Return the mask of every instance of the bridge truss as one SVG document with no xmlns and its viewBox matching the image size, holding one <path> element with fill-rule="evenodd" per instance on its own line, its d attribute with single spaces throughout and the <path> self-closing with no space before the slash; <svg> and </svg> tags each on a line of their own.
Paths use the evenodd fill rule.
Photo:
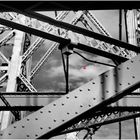
<svg viewBox="0 0 140 140">
<path fill-rule="evenodd" d="M 135 139 L 140 138 L 139 133 L 139 125 L 140 110 L 139 105 L 134 104 L 130 105 L 125 102 L 128 97 L 139 96 L 140 79 L 139 62 L 140 64 L 139 33 L 139 22 L 140 14 L 139 9 L 127 10 L 120 10 L 120 40 L 114 39 L 110 34 L 94 15 L 87 7 L 72 11 L 68 10 L 65 11 L 62 6 L 56 8 L 54 19 L 33 10 L 44 3 L 36 2 L 31 6 L 24 10 L 16 7 L 4 3 L 0 3 L 0 7 L 4 9 L 0 14 L 0 32 L 1 36 L 0 45 L 1 48 L 8 47 L 11 49 L 11 56 L 7 57 L 1 50 L 0 55 L 1 61 L 0 72 L 1 70 L 0 84 L 2 89 L 0 96 L 1 100 L 0 105 L 1 112 L 0 113 L 1 124 L 0 139 L 28 139 L 51 138 L 59 135 L 66 134 L 67 139 L 72 134 L 76 139 L 78 133 L 83 130 L 87 131 L 83 139 L 91 139 L 97 130 L 98 131 L 102 125 L 119 122 L 119 137 L 121 140 L 121 121 L 130 119 L 134 119 Z M 71 91 L 69 87 L 69 57 L 74 53 L 81 56 L 85 59 L 89 61 L 88 59 L 81 55 L 77 50 L 81 50 L 92 54 L 97 55 L 110 59 L 113 63 L 109 64 L 90 60 L 94 63 L 108 66 L 112 68 L 98 76 L 89 82 L 76 89 Z M 53 54 L 54 51 L 58 51 L 61 53 L 64 70 L 65 79 L 66 83 L 65 87 L 66 91 L 42 92 L 38 92 L 33 83 L 33 79 L 38 73 L 44 64 L 46 64 L 49 60 L 49 56 Z M 44 42 L 50 40 L 51 44 L 44 54 L 36 64 L 35 66 L 32 66 L 33 56 L 37 50 L 41 49 Z M 46 105 L 46 103 L 39 105 L 35 102 L 31 105 L 29 100 L 36 96 L 39 101 L 42 97 L 45 101 L 49 96 L 59 98 L 51 103 Z M 121 41 L 121 27 L 122 11 L 124 11 L 125 17 L 127 36 L 127 42 Z M 74 16 L 68 23 L 64 20 L 72 13 Z M 87 40 L 83 43 L 81 39 L 83 37 Z M 82 24 L 83 28 L 76 25 L 79 23 Z M 20 99 L 20 97 L 24 98 L 22 104 Z M 10 100 L 9 98 L 13 98 L 15 100 Z M 62 10 L 63 10 L 58 12 L 57 9 Z M 94 32 L 95 28 L 98 32 Z"/>
</svg>

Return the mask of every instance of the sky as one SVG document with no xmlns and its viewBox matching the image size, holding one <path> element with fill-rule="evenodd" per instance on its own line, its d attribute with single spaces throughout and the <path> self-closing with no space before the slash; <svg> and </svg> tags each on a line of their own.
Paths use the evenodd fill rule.
<svg viewBox="0 0 140 140">
<path fill-rule="evenodd" d="M 39 91 L 64 91 L 65 89 L 65 82 L 61 55 L 60 50 L 57 50 L 52 53 L 47 62 L 47 63 L 44 64 L 42 68 L 39 72 L 35 77 L 32 82 L 35 88 Z M 108 70 L 112 68 L 110 67 L 101 65 L 93 63 L 88 62 L 76 54 L 74 54 L 74 53 L 70 55 L 70 60 L 69 65 L 70 63 L 69 72 L 69 81 L 70 91 L 71 91 L 77 88 L 87 82 L 95 78 L 95 77 Z M 109 10 L 107 11 L 91 11 L 100 22 L 111 35 L 114 38 L 118 39 L 119 37 L 119 21 L 118 10 Z M 98 139 L 114 139 L 112 138 L 118 139 L 118 123 L 117 123 L 109 125 L 103 126 L 97 131 L 93 137 L 93 138 Z M 50 46 L 53 42 L 46 40 L 43 44 L 33 55 L 32 60 L 33 60 L 32 64 L 32 68 L 36 65 L 39 60 Z M 134 137 L 133 121 L 131 119 L 130 121 L 126 121 L 122 123 L 123 128 L 122 137 L 122 138 L 129 139 L 135 138 Z M 91 60 L 107 63 L 114 64 L 111 60 L 89 53 L 77 50 L 75 50 L 81 53 L 82 55 Z M 37 101 L 38 105 L 47 104 L 57 99 L 55 98 L 49 98 L 47 99 L 40 99 Z M 6 58 L 10 56 L 12 52 L 12 48 L 5 47 L 7 48 L 1 48 L 1 51 L 5 54 Z M 54 17 L 54 12 L 43 12 L 42 14 L 49 16 Z M 68 18 L 64 21 L 69 23 L 71 18 L 72 19 L 74 14 L 71 11 L 71 14 L 67 17 Z M 83 36 L 79 36 L 79 41 L 82 43 L 86 44 L 86 40 Z M 121 40 L 125 41 L 124 19 L 123 22 L 123 39 Z M 80 139 L 83 136 L 84 132 L 78 134 Z M 80 23 L 78 23 L 77 27 L 78 26 L 85 27 Z M 9 102 L 12 103 L 14 99 L 8 99 Z M 33 104 L 35 99 L 31 99 L 31 104 Z"/>
</svg>

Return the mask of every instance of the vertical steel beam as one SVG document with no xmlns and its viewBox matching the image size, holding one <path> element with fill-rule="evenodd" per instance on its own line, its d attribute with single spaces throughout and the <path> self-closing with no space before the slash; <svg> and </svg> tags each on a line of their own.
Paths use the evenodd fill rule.
<svg viewBox="0 0 140 140">
<path fill-rule="evenodd" d="M 8 79 L 7 83 L 6 92 L 14 92 L 16 91 L 17 81 L 17 77 L 19 76 L 20 72 L 21 60 L 21 56 L 22 42 L 24 34 L 24 33 L 18 30 L 15 30 L 15 34 L 16 34 L 14 39 L 14 43 L 11 61 L 8 68 Z M 2 119 L 4 120 L 1 122 L 1 129 L 4 129 L 8 127 L 10 118 L 11 115 L 9 111 L 7 111 L 2 115 L 6 116 Z M 23 16 L 23 20 L 26 20 L 24 19 L 25 17 Z"/>
<path fill-rule="evenodd" d="M 137 125 L 136 118 L 132 119 L 134 120 L 134 126 L 135 138 L 137 140 L 138 138 Z"/>
<path fill-rule="evenodd" d="M 122 10 L 120 8 L 119 13 L 119 39 L 121 42 L 122 38 Z M 122 132 L 121 128 L 122 124 L 121 126 L 121 120 L 119 123 L 119 140 L 121 140 L 122 135 L 121 137 L 121 130 Z M 119 115 L 120 116 L 121 116 L 120 112 Z"/>
<path fill-rule="evenodd" d="M 136 17 L 135 12 L 135 10 L 128 10 L 127 13 L 127 20 L 128 32 L 128 36 L 129 40 L 128 40 L 130 44 L 132 44 L 136 46 L 137 46 L 136 34 L 136 30 L 137 24 L 136 19 L 135 15 Z"/>
<path fill-rule="evenodd" d="M 128 43 L 132 44 L 136 46 L 138 45 L 138 44 L 136 36 L 137 22 L 136 14 L 136 10 L 127 10 L 126 16 L 127 14 L 127 20 L 128 34 Z M 137 127 L 138 132 L 138 136 L 137 136 L 139 140 L 140 138 L 140 118 L 136 118 L 136 122 L 134 121 L 137 125 L 136 127 Z M 137 53 L 133 53 L 133 56 L 137 55 L 135 54 Z"/>
</svg>

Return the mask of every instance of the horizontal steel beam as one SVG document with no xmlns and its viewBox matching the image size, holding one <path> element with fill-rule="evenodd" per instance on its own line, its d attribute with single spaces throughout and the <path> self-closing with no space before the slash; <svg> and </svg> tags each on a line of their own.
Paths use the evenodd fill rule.
<svg viewBox="0 0 140 140">
<path fill-rule="evenodd" d="M 0 111 L 36 111 L 42 108 L 44 106 L 0 106 Z"/>
<path fill-rule="evenodd" d="M 94 116 L 97 115 L 105 114 L 108 113 L 117 111 L 119 112 L 123 112 L 127 111 L 129 112 L 136 111 L 140 111 L 140 107 L 138 106 L 117 106 L 111 107 L 111 106 L 109 107 L 105 107 L 104 110 L 100 110 L 96 112 L 95 112 Z M 37 110 L 42 108 L 43 107 L 45 106 L 0 106 L 0 111 L 37 111 Z M 85 116 L 85 118 L 88 117 L 90 116 Z"/>
<path fill-rule="evenodd" d="M 0 71 L 7 71 L 8 70 L 8 66 L 0 66 Z"/>
<path fill-rule="evenodd" d="M 126 1 L 42 1 L 41 0 L 41 4 L 39 3 L 40 1 L 1 1 L 1 5 L 2 4 L 9 6 L 12 6 L 14 8 L 18 8 L 22 10 L 29 9 L 31 9 L 33 11 L 55 11 L 72 10 L 76 11 L 79 10 L 107 10 L 122 9 L 139 9 L 139 5 L 140 5 L 139 1 L 134 1 L 136 2 L 131 1 L 127 1 L 127 3 L 126 5 Z M 9 9 L 2 6 L 0 6 L 0 11 L 14 11 Z"/>
<path fill-rule="evenodd" d="M 66 95 L 66 92 L 62 91 L 54 91 L 52 92 L 0 92 L 0 95 L 6 95 L 4 96 L 10 95 L 14 95 L 12 96 L 18 95 L 22 96 L 27 95 L 32 95 L 30 96 L 35 95 Z"/>
<path fill-rule="evenodd" d="M 3 4 L 8 6 L 12 6 L 14 8 L 18 8 L 22 10 L 29 9 L 31 9 L 33 11 L 55 11 L 72 10 L 76 11 L 79 10 L 107 10 L 122 9 L 139 9 L 139 5 L 140 5 L 139 1 L 134 1 L 136 2 L 131 1 L 127 1 L 127 3 L 126 5 L 126 1 L 42 1 L 41 0 L 41 4 L 39 3 L 40 1 L 1 1 L 1 4 Z M 9 10 L 8 8 L 1 6 L 0 7 L 0 11 L 4 12 L 5 11 L 12 11 L 14 10 Z"/>
<path fill-rule="evenodd" d="M 51 40 L 59 43 L 62 44 L 61 46 L 63 46 L 64 43 L 66 46 L 66 44 L 70 44 L 70 40 L 68 39 L 67 39 L 53 35 L 39 30 L 28 27 L 14 22 L 10 21 L 0 18 L 0 24 L 2 24 L 6 26 L 8 26 L 15 29 L 20 30 L 24 32 L 29 33 L 34 35 L 39 36 L 43 38 Z M 72 44 L 72 48 L 73 47 L 87 51 L 99 55 L 112 59 L 121 60 L 119 61 L 123 62 L 125 61 L 129 59 L 125 58 L 124 58 L 120 56 L 113 54 L 103 51 L 102 51 L 98 49 L 96 49 L 92 47 L 90 47 L 86 45 L 79 43 L 77 44 L 79 45 Z"/>
<path fill-rule="evenodd" d="M 10 109 L 11 106 L 8 101 L 7 101 L 3 95 L 0 95 L 0 98 L 6 106 L 8 108 L 9 107 Z M 19 120 L 20 119 L 19 112 L 20 111 L 11 110 L 11 112 L 14 116 L 16 120 Z"/>
</svg>

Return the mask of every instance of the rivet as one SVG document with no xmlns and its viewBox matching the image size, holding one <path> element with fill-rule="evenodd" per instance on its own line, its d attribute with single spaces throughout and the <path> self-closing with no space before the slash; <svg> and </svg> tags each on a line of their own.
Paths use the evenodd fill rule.
<svg viewBox="0 0 140 140">
<path fill-rule="evenodd" d="M 40 111 L 40 113 L 43 113 L 43 111 Z"/>
</svg>

